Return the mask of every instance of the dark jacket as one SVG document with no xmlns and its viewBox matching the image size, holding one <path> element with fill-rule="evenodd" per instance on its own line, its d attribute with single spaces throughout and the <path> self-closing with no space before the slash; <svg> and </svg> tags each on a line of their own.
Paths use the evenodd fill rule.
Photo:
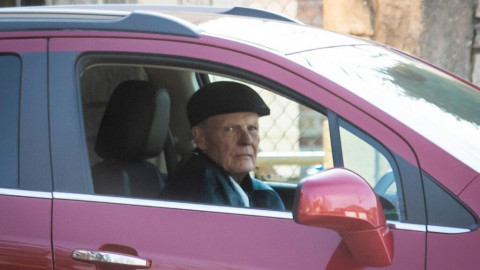
<svg viewBox="0 0 480 270">
<path fill-rule="evenodd" d="M 168 199 L 193 202 L 232 206 L 243 207 L 243 203 L 241 198 L 228 179 L 229 175 L 199 149 L 196 149 L 191 157 L 181 164 L 173 176 L 168 182 L 165 194 Z M 250 207 L 280 210 L 285 210 L 283 203 L 277 192 L 270 187 L 259 180 L 251 177 L 248 174 L 242 181 L 240 185 L 249 198 Z"/>
</svg>

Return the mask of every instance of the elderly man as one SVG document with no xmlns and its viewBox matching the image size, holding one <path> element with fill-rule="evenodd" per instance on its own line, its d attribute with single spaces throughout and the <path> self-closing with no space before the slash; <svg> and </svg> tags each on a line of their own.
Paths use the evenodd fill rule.
<svg viewBox="0 0 480 270">
<path fill-rule="evenodd" d="M 233 206 L 263 208 L 279 210 L 285 210 L 284 206 L 280 197 L 272 188 L 258 180 L 250 177 L 249 173 L 254 170 L 259 143 L 258 118 L 270 114 L 269 108 L 254 90 L 243 84 L 225 81 L 212 83 L 201 88 L 191 97 L 187 105 L 187 112 L 191 127 L 193 138 L 197 146 L 192 156 L 181 164 L 168 185 L 166 191 L 167 197 L 177 200 Z"/>
</svg>

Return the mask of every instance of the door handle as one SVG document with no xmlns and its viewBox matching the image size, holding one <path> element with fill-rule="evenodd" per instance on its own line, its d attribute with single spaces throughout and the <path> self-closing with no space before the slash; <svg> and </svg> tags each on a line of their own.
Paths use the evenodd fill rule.
<svg viewBox="0 0 480 270">
<path fill-rule="evenodd" d="M 77 249 L 72 252 L 72 258 L 75 260 L 81 261 L 89 263 L 101 263 L 121 265 L 125 266 L 129 266 L 137 268 L 151 268 L 151 259 L 142 258 L 135 256 L 116 253 L 112 252 L 98 251 L 93 251 Z"/>
</svg>

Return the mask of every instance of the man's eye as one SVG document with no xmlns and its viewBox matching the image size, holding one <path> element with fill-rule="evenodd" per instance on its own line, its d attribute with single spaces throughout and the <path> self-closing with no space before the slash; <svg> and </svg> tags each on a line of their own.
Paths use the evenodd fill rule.
<svg viewBox="0 0 480 270">
<path fill-rule="evenodd" d="M 252 131 L 257 131 L 258 129 L 258 127 L 256 126 L 249 126 L 248 129 Z"/>
<path fill-rule="evenodd" d="M 231 132 L 235 129 L 233 127 L 227 126 L 228 127 L 224 127 L 224 131 L 227 132 Z"/>
</svg>

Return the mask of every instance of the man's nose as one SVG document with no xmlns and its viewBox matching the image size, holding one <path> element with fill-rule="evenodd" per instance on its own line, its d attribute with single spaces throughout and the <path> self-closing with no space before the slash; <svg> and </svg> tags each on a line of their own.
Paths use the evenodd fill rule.
<svg viewBox="0 0 480 270">
<path fill-rule="evenodd" d="M 253 138 L 252 135 L 247 128 L 241 128 L 240 131 L 240 141 L 239 139 L 240 144 L 244 144 L 247 145 L 252 143 L 253 142 Z"/>
</svg>

